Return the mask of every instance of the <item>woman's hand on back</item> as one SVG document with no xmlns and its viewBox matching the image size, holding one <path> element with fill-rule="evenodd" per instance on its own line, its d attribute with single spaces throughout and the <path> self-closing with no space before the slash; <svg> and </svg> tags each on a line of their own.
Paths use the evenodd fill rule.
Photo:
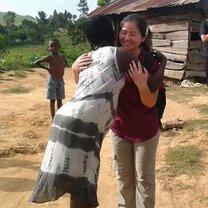
<svg viewBox="0 0 208 208">
<path fill-rule="evenodd" d="M 92 62 L 92 58 L 91 56 L 87 54 L 82 54 L 84 55 L 79 56 L 75 61 L 72 66 L 72 70 L 75 72 L 79 72 L 78 73 L 81 71 L 85 70 Z"/>
<path fill-rule="evenodd" d="M 79 81 L 79 73 L 87 68 L 88 68 L 88 67 L 92 62 L 92 58 L 91 56 L 87 54 L 82 54 L 84 55 L 79 56 L 75 61 L 72 66 L 72 70 L 74 75 L 74 80 L 77 85 Z"/>
</svg>

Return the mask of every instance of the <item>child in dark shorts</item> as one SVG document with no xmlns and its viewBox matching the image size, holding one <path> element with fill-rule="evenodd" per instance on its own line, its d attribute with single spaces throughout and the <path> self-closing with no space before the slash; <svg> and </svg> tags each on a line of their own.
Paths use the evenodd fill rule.
<svg viewBox="0 0 208 208">
<path fill-rule="evenodd" d="M 50 40 L 48 45 L 48 49 L 51 53 L 51 54 L 35 61 L 33 64 L 38 67 L 45 69 L 49 72 L 49 76 L 47 82 L 47 97 L 50 101 L 50 109 L 52 120 L 55 114 L 55 102 L 57 99 L 57 108 L 59 109 L 62 105 L 62 99 L 66 98 L 65 97 L 65 95 L 64 78 L 63 80 L 65 68 L 67 64 L 66 58 L 63 55 L 59 54 L 60 47 L 61 47 L 60 43 L 58 39 L 54 39 Z M 49 65 L 47 66 L 43 65 L 43 63 L 47 63 Z"/>
</svg>

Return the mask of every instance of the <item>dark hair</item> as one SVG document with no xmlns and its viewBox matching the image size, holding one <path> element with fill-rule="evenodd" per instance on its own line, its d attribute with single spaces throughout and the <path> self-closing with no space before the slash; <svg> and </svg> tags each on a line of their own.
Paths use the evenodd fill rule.
<svg viewBox="0 0 208 208">
<path fill-rule="evenodd" d="M 208 17 L 207 19 L 206 17 L 205 22 L 206 29 L 208 29 Z"/>
<path fill-rule="evenodd" d="M 133 22 L 135 23 L 143 38 L 147 36 L 148 31 L 148 27 L 146 22 L 145 19 L 137 14 L 133 13 L 135 14 L 130 14 L 123 19 L 120 24 L 121 29 L 123 25 L 127 22 Z M 145 41 L 141 43 L 141 46 L 144 50 L 149 51 L 150 49 L 146 42 L 147 41 Z"/>
<path fill-rule="evenodd" d="M 59 47 L 60 49 L 61 46 L 60 41 L 58 39 L 54 38 L 52 39 L 51 40 L 50 38 L 49 43 L 52 42 L 56 43 Z"/>
<path fill-rule="evenodd" d="M 111 22 L 106 16 L 102 15 L 96 15 L 98 16 L 91 17 L 87 19 L 86 24 L 84 29 L 84 33 L 85 33 L 87 39 L 91 45 L 91 49 L 94 50 L 100 47 L 107 46 L 113 46 L 114 44 L 114 34 L 113 27 Z"/>
</svg>

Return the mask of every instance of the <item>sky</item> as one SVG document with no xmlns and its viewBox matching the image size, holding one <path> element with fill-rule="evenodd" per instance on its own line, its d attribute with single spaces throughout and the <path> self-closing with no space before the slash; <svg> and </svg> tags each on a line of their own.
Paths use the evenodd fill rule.
<svg viewBox="0 0 208 208">
<path fill-rule="evenodd" d="M 54 13 L 52 12 L 56 9 L 59 14 L 59 12 L 63 12 L 66 10 L 72 14 L 76 14 L 78 17 L 80 14 L 80 12 L 76 10 L 78 9 L 77 5 L 79 4 L 80 0 L 0 0 L 0 12 L 6 12 L 11 11 L 16 13 L 20 15 L 29 15 L 34 17 L 38 16 L 38 12 L 40 11 L 44 11 L 48 17 Z M 87 0 L 89 11 L 90 12 L 97 8 L 97 0 Z"/>
</svg>

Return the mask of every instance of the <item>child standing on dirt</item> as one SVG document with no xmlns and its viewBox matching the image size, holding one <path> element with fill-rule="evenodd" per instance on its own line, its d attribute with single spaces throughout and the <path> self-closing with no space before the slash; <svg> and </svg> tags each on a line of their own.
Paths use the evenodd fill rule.
<svg viewBox="0 0 208 208">
<path fill-rule="evenodd" d="M 63 80 L 65 68 L 67 64 L 66 58 L 62 55 L 59 53 L 61 45 L 58 39 L 51 39 L 53 40 L 49 40 L 48 49 L 51 53 L 50 55 L 46 56 L 41 59 L 36 60 L 33 64 L 38 67 L 45 69 L 49 72 L 49 76 L 47 82 L 47 97 L 50 101 L 50 109 L 52 120 L 55 114 L 55 102 L 57 99 L 57 108 L 59 109 L 62 105 L 62 99 L 66 98 L 65 97 L 65 95 L 64 78 Z M 44 63 L 48 63 L 48 66 L 45 66 Z"/>
</svg>

